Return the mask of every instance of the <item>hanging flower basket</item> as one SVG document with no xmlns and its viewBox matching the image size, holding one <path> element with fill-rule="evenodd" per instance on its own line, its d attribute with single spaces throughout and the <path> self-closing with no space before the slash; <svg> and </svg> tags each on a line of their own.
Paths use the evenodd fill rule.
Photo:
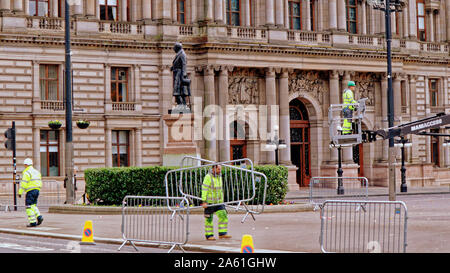
<svg viewBox="0 0 450 273">
<path fill-rule="evenodd" d="M 54 121 L 49 121 L 48 124 L 48 126 L 52 129 L 56 130 L 60 128 L 62 125 L 62 123 L 58 120 L 52 120 Z"/>
<path fill-rule="evenodd" d="M 78 120 L 76 123 L 78 128 L 83 129 L 85 129 L 89 127 L 90 123 L 89 121 L 83 120 Z"/>
</svg>

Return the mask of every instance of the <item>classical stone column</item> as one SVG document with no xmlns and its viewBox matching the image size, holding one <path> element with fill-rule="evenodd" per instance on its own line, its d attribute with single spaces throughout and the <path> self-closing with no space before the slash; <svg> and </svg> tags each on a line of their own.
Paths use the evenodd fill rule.
<svg viewBox="0 0 450 273">
<path fill-rule="evenodd" d="M 292 165 L 291 161 L 290 136 L 290 127 L 289 104 L 289 88 L 288 84 L 289 80 L 289 74 L 287 70 L 282 70 L 279 81 L 279 101 L 280 113 L 279 124 L 280 139 L 284 139 L 288 148 L 280 150 L 280 163 L 287 165 Z"/>
<path fill-rule="evenodd" d="M 446 17 L 445 21 L 446 19 L 446 38 L 447 42 L 450 42 L 450 0 L 446 0 L 445 3 L 446 10 L 445 11 Z"/>
<path fill-rule="evenodd" d="M 79 1 L 79 5 L 75 5 L 74 8 L 74 14 L 72 15 L 77 16 L 82 16 L 83 14 L 83 1 Z"/>
<path fill-rule="evenodd" d="M 266 25 L 273 25 L 275 24 L 274 19 L 274 0 L 266 0 Z"/>
<path fill-rule="evenodd" d="M 403 27 L 402 26 L 403 33 L 402 37 L 404 38 L 408 38 L 409 36 L 409 10 L 406 6 L 402 11 L 402 15 Z"/>
<path fill-rule="evenodd" d="M 382 112 L 381 116 L 382 120 L 381 125 L 382 123 L 382 128 L 388 128 L 388 119 L 387 112 L 388 114 L 387 97 L 387 86 L 388 88 L 387 75 L 383 74 L 381 81 L 381 98 Z M 389 151 L 388 140 L 383 140 L 382 143 L 382 161 L 387 163 L 388 159 Z"/>
<path fill-rule="evenodd" d="M 429 42 L 435 42 L 435 33 L 434 16 L 434 10 L 426 10 L 426 14 L 428 14 L 427 31 L 427 37 Z"/>
<path fill-rule="evenodd" d="M 205 2 L 205 8 L 204 15 L 205 13 L 204 20 L 207 21 L 212 21 L 213 19 L 213 13 L 214 15 L 213 6 L 213 0 L 204 0 Z"/>
<path fill-rule="evenodd" d="M 335 70 L 331 71 L 330 70 L 329 81 L 330 90 L 329 97 L 330 105 L 333 104 L 340 104 L 339 80 L 339 72 Z M 338 154 L 337 149 L 332 148 L 334 149 L 330 149 L 330 161 L 335 162 L 339 161 L 338 160 Z"/>
<path fill-rule="evenodd" d="M 310 7 L 311 9 L 310 2 L 312 0 L 307 0 L 305 1 L 301 1 L 304 3 L 305 11 L 305 19 L 304 30 L 309 31 L 311 31 L 312 28 L 311 23 L 311 14 Z"/>
<path fill-rule="evenodd" d="M 224 16 L 223 18 L 224 10 L 223 1 L 221 0 L 215 0 L 214 9 L 215 22 L 219 24 L 223 24 L 224 22 Z"/>
<path fill-rule="evenodd" d="M 190 9 L 191 15 L 191 23 L 193 23 L 197 22 L 198 18 L 197 7 L 197 0 L 191 0 L 191 5 Z"/>
<path fill-rule="evenodd" d="M 276 0 L 275 15 L 276 13 L 276 23 L 277 27 L 278 27 L 282 28 L 284 25 L 284 18 L 285 20 L 283 13 L 283 0 Z"/>
<path fill-rule="evenodd" d="M 346 23 L 347 25 L 346 18 L 346 1 L 344 0 L 337 0 L 337 19 L 338 29 L 340 30 L 345 31 L 347 30 Z"/>
<path fill-rule="evenodd" d="M 160 98 L 160 112 L 163 116 L 164 115 L 168 114 L 168 110 L 171 109 L 172 105 L 172 99 L 173 85 L 171 76 L 170 67 L 169 65 L 161 65 L 159 71 L 159 79 L 160 93 L 161 91 Z"/>
<path fill-rule="evenodd" d="M 111 103 L 111 68 L 110 64 L 106 64 L 104 65 L 105 81 L 105 99 L 107 103 Z"/>
<path fill-rule="evenodd" d="M 110 128 L 106 127 L 105 132 L 105 167 L 111 167 L 113 166 L 112 161 L 112 132 Z"/>
<path fill-rule="evenodd" d="M 11 10 L 11 1 L 9 0 L 0 0 L 0 12 L 10 12 Z"/>
<path fill-rule="evenodd" d="M 135 161 L 136 163 L 134 164 L 138 167 L 141 167 L 142 165 L 142 130 L 141 128 L 137 128 L 135 132 L 135 156 L 136 154 Z"/>
<path fill-rule="evenodd" d="M 275 70 L 272 68 L 267 68 L 265 73 L 266 93 L 267 116 L 267 132 L 269 132 L 268 138 L 271 139 L 273 136 L 274 126 L 277 125 L 272 122 L 272 115 L 271 117 L 273 107 L 277 105 L 276 95 L 276 91 Z M 275 164 L 275 154 L 272 150 L 267 153 L 267 164 Z"/>
<path fill-rule="evenodd" d="M 244 0 L 244 4 L 245 16 L 244 20 L 245 26 L 250 26 L 251 24 L 251 11 L 250 0 Z"/>
<path fill-rule="evenodd" d="M 151 13 L 152 15 L 152 9 L 151 0 L 142 0 L 142 14 L 143 20 L 151 20 L 152 18 Z"/>
<path fill-rule="evenodd" d="M 23 11 L 23 1 L 21 0 L 14 0 L 13 4 L 14 4 L 13 8 L 14 12 L 19 13 Z"/>
<path fill-rule="evenodd" d="M 229 121 L 227 117 L 227 113 L 226 109 L 228 102 L 228 69 L 226 66 L 222 66 L 219 73 L 219 105 L 222 110 L 222 115 L 219 119 L 218 132 L 220 132 L 219 145 L 219 161 L 226 161 L 230 160 L 230 146 Z"/>
<path fill-rule="evenodd" d="M 402 118 L 401 103 L 401 75 L 397 73 L 394 76 L 393 83 L 394 103 L 394 121 L 396 125 L 401 123 Z"/>
<path fill-rule="evenodd" d="M 212 126 L 208 127 L 212 129 L 210 131 L 205 125 L 204 128 L 205 152 L 206 158 L 210 160 L 217 161 L 218 158 L 217 153 L 217 139 L 216 135 L 218 130 L 217 129 L 217 125 L 216 120 L 213 116 L 209 118 L 205 118 L 205 124 L 207 123 Z M 204 69 L 204 104 L 205 108 L 211 105 L 215 105 L 215 83 L 214 68 L 211 66 L 206 66 Z"/>
<path fill-rule="evenodd" d="M 361 3 L 361 27 L 360 34 L 365 35 L 367 34 L 367 23 L 366 6 L 366 1 L 364 0 Z"/>
<path fill-rule="evenodd" d="M 96 5 L 95 0 L 87 0 L 86 3 L 87 3 L 86 8 L 86 17 L 90 18 L 94 18 L 95 16 L 95 7 L 96 9 L 95 3 Z"/>
<path fill-rule="evenodd" d="M 38 170 L 40 170 L 41 163 L 40 160 L 40 130 L 39 126 L 35 125 L 34 124 L 33 131 L 33 159 L 34 167 Z"/>
<path fill-rule="evenodd" d="M 122 0 L 121 3 L 121 17 L 118 17 L 123 21 L 127 21 L 129 20 L 127 12 L 127 0 Z M 169 1 L 164 1 L 167 2 Z"/>
<path fill-rule="evenodd" d="M 414 121 L 418 119 L 417 114 L 417 105 L 416 84 L 416 76 L 414 75 L 409 75 L 408 80 L 409 80 L 410 102 L 409 100 L 410 116 L 410 121 Z M 419 147 L 418 142 L 419 138 L 417 135 L 413 134 L 411 136 L 411 140 L 413 144 L 413 145 L 410 150 L 411 150 L 411 162 L 414 163 L 418 163 L 419 161 Z"/>
<path fill-rule="evenodd" d="M 408 12 L 409 16 L 409 34 L 411 38 L 416 38 L 417 36 L 417 13 L 416 0 L 409 0 Z"/>
<path fill-rule="evenodd" d="M 337 29 L 338 25 L 337 20 L 337 0 L 329 0 L 328 3 L 328 7 L 329 25 L 329 29 L 333 30 Z"/>
</svg>

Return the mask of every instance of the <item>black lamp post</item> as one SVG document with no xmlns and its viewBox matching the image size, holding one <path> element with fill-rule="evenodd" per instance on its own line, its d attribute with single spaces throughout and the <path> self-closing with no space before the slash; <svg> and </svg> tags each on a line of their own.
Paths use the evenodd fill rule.
<svg viewBox="0 0 450 273">
<path fill-rule="evenodd" d="M 405 5 L 403 0 L 367 0 L 368 4 L 373 6 L 374 9 L 377 9 L 385 12 L 386 41 L 387 53 L 387 68 L 388 88 L 387 92 L 388 94 L 387 98 L 388 112 L 387 114 L 388 118 L 388 127 L 391 128 L 394 126 L 394 102 L 392 82 L 392 76 L 391 43 L 392 36 L 391 33 L 391 12 L 401 12 L 401 8 Z M 389 139 L 389 153 L 388 157 L 389 173 L 389 201 L 395 201 L 395 167 L 394 165 L 395 157 L 394 140 L 391 136 Z"/>
<path fill-rule="evenodd" d="M 401 189 L 400 187 L 401 192 L 407 192 L 406 176 L 405 157 L 405 147 L 410 147 L 413 145 L 412 144 L 409 140 L 402 136 L 400 140 L 396 140 L 395 146 L 401 148 L 401 158 L 402 162 L 401 169 Z"/>
</svg>

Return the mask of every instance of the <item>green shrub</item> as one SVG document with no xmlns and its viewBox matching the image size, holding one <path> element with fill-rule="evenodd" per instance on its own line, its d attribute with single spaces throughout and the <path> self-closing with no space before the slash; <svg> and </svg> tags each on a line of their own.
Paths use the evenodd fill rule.
<svg viewBox="0 0 450 273">
<path fill-rule="evenodd" d="M 110 168 L 98 168 L 85 170 L 86 193 L 88 194 L 90 201 L 101 201 L 100 203 L 107 205 L 120 205 L 124 197 L 128 195 L 151 196 L 166 196 L 166 190 L 164 181 L 166 173 L 170 170 L 177 169 L 178 167 L 149 166 L 151 167 L 132 167 Z M 254 170 L 263 173 L 267 176 L 266 204 L 277 204 L 284 200 L 287 190 L 287 178 L 288 172 L 286 167 L 266 165 L 267 166 L 255 166 Z M 256 196 L 254 204 L 259 204 L 262 197 L 262 184 L 257 183 Z M 184 181 L 193 181 L 195 178 L 186 177 Z M 197 181 L 197 193 L 202 185 Z M 223 167 L 222 173 L 225 172 Z M 190 176 L 187 172 L 185 175 Z"/>
</svg>

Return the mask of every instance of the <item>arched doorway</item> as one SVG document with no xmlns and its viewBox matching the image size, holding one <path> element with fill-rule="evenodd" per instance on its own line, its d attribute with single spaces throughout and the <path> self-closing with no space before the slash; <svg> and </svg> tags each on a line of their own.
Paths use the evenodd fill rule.
<svg viewBox="0 0 450 273">
<path fill-rule="evenodd" d="M 247 149 L 246 132 L 247 132 L 245 124 L 243 124 L 237 121 L 235 121 L 230 124 L 230 159 L 233 160 L 245 158 L 247 157 Z"/>
<path fill-rule="evenodd" d="M 291 160 L 294 165 L 298 168 L 296 176 L 297 182 L 301 187 L 306 187 L 309 185 L 309 181 L 311 177 L 310 156 L 310 126 L 308 112 L 303 102 L 299 99 L 295 99 L 290 102 L 290 126 Z"/>
</svg>

